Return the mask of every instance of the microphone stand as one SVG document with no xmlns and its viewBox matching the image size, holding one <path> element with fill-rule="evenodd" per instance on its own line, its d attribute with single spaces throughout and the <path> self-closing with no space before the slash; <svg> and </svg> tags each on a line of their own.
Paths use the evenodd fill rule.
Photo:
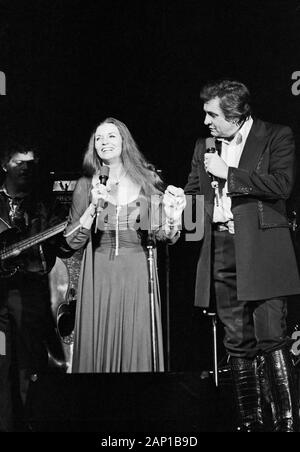
<svg viewBox="0 0 300 452">
<path fill-rule="evenodd" d="M 158 369 L 157 354 L 157 342 L 155 326 L 155 299 L 154 292 L 155 288 L 154 273 L 154 265 L 155 261 L 154 256 L 154 237 L 152 232 L 150 231 L 147 238 L 147 248 L 148 254 L 147 258 L 149 275 L 149 293 L 150 307 L 151 329 L 151 340 L 152 348 L 153 370 L 156 373 Z"/>
<path fill-rule="evenodd" d="M 169 372 L 171 367 L 170 364 L 170 357 L 171 359 L 170 350 L 170 262 L 169 247 L 168 243 L 166 243 L 165 248 L 165 270 L 166 274 L 165 278 L 166 284 L 165 289 L 166 287 L 166 335 L 167 365 L 167 369 Z"/>
</svg>

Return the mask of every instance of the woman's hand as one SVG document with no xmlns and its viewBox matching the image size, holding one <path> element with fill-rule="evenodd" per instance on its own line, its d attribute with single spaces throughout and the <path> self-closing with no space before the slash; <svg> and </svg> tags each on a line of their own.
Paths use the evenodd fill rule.
<svg viewBox="0 0 300 452">
<path fill-rule="evenodd" d="M 181 222 L 181 216 L 184 209 L 186 205 L 186 197 L 182 188 L 177 187 L 169 185 L 165 191 L 163 198 L 163 202 L 164 210 L 166 215 L 167 221 L 169 225 L 178 224 Z"/>
<path fill-rule="evenodd" d="M 107 200 L 109 191 L 109 187 L 99 183 L 98 183 L 92 188 L 91 192 L 92 200 L 92 204 L 96 206 L 96 209 L 101 199 L 105 201 Z"/>
</svg>

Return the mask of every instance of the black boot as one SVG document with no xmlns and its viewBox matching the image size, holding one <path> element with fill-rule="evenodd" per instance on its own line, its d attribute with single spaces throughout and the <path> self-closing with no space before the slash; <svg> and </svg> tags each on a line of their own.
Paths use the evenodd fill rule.
<svg viewBox="0 0 300 452">
<path fill-rule="evenodd" d="M 299 432 L 299 396 L 297 388 L 295 370 L 289 350 L 285 346 L 284 348 L 277 350 L 266 355 L 266 361 L 268 369 L 270 385 L 275 406 L 275 420 L 274 431 L 279 432 Z"/>
<path fill-rule="evenodd" d="M 262 411 L 261 396 L 260 383 L 257 368 L 257 360 L 250 360 L 242 358 L 231 357 L 230 362 L 234 389 L 236 396 L 238 411 L 240 419 L 240 426 L 238 430 L 244 432 L 260 432 L 264 431 Z"/>
<path fill-rule="evenodd" d="M 258 355 L 257 358 L 257 368 L 260 384 L 260 388 L 261 392 L 263 420 L 265 431 L 270 432 L 274 430 L 274 425 L 276 418 L 276 412 L 275 405 L 272 393 L 271 388 L 267 366 L 266 359 L 264 355 Z"/>
</svg>

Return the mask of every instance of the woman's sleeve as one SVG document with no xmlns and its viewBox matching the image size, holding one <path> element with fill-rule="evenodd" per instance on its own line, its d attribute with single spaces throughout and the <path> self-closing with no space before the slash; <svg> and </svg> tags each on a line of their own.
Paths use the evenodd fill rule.
<svg viewBox="0 0 300 452">
<path fill-rule="evenodd" d="M 80 219 L 83 214 L 86 210 L 89 205 L 89 195 L 90 189 L 89 180 L 85 178 L 80 178 L 77 183 L 73 193 L 72 204 L 70 209 L 69 216 L 68 224 L 65 230 L 64 235 L 66 241 L 69 246 L 74 250 L 80 249 L 82 247 L 87 243 L 90 238 L 91 234 L 91 230 L 83 227 L 80 223 Z"/>
</svg>

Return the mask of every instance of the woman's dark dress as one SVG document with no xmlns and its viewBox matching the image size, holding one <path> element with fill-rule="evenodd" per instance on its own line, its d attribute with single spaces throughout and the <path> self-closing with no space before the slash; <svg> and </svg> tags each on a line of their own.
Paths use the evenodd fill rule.
<svg viewBox="0 0 300 452">
<path fill-rule="evenodd" d="M 75 249 L 87 244 L 82 263 L 77 304 L 72 372 L 153 372 L 149 283 L 149 272 L 147 260 L 147 250 L 144 243 L 145 233 L 137 229 L 136 217 L 144 214 L 139 198 L 130 203 L 119 207 L 111 204 L 99 215 L 97 232 L 87 230 L 81 227 L 67 238 L 69 245 Z M 155 334 L 157 365 L 157 370 L 164 371 L 162 331 L 159 291 L 156 267 L 154 273 Z M 87 179 L 80 179 L 74 194 L 71 215 L 71 223 L 66 230 L 71 232 L 89 203 L 88 199 L 83 203 L 82 189 L 88 190 Z"/>
</svg>

